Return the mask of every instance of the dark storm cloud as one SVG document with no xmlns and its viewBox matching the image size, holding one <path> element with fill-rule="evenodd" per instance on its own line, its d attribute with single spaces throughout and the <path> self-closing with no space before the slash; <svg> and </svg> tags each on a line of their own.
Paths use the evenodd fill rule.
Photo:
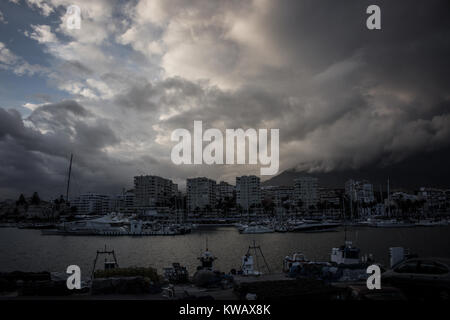
<svg viewBox="0 0 450 320">
<path fill-rule="evenodd" d="M 446 17 L 450 4 L 445 1 L 376 1 L 381 8 L 382 30 L 371 31 L 366 28 L 366 9 L 373 1 L 280 1 L 275 3 L 269 2 L 269 8 L 254 22 L 259 28 L 257 34 L 246 34 L 244 38 L 257 43 L 264 36 L 267 51 L 274 51 L 273 57 L 279 57 L 281 62 L 271 66 L 268 60 L 259 61 L 266 53 L 262 51 L 244 51 L 245 44 L 238 48 L 236 58 L 246 62 L 238 72 L 237 80 L 242 83 L 237 89 L 225 90 L 203 84 L 187 99 L 182 91 L 177 99 L 160 99 L 160 105 L 180 111 L 161 123 L 168 130 L 179 127 L 191 127 L 193 120 L 202 120 L 211 125 L 222 125 L 229 128 L 270 126 L 280 129 L 280 142 L 285 149 L 280 161 L 288 159 L 289 165 L 311 170 L 329 170 L 353 168 L 368 164 L 396 162 L 415 154 L 445 147 L 450 143 L 449 122 L 450 88 L 450 20 Z M 229 30 L 209 28 L 209 33 L 217 32 L 217 48 L 221 48 L 221 36 Z M 194 66 L 202 67 L 209 61 L 196 61 L 195 52 L 189 49 Z M 219 75 L 227 72 L 212 64 L 207 71 Z M 221 61 L 229 51 L 219 50 L 214 58 Z M 182 21 L 198 32 L 195 21 Z M 200 44 L 199 55 L 209 48 Z M 254 29 L 242 27 L 242 32 Z M 202 8 L 195 12 L 201 16 Z"/>
<path fill-rule="evenodd" d="M 110 128 L 106 120 L 93 117 L 85 108 L 74 101 L 63 101 L 59 103 L 45 105 L 38 108 L 26 119 L 22 119 L 21 115 L 15 110 L 7 110 L 0 108 L 0 152 L 2 156 L 0 160 L 2 170 L 0 185 L 9 187 L 9 196 L 22 192 L 29 193 L 39 189 L 44 195 L 55 195 L 62 192 L 67 170 L 69 155 L 74 152 L 76 161 L 75 169 L 78 173 L 79 182 L 87 186 L 100 185 L 107 188 L 108 178 L 111 183 L 116 180 L 110 172 L 111 168 L 111 161 L 102 148 L 113 146 L 119 142 L 115 134 Z M 94 174 L 104 174 L 105 181 L 96 181 L 88 176 Z"/>
</svg>

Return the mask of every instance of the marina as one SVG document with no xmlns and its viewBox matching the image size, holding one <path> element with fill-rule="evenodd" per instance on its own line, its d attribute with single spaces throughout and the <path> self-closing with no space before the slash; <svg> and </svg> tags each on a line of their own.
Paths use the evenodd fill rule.
<svg viewBox="0 0 450 320">
<path fill-rule="evenodd" d="M 332 248 L 343 244 L 345 236 L 344 226 L 339 226 L 336 232 L 319 232 L 315 233 L 293 232 L 278 232 L 259 234 L 244 234 L 239 232 L 236 227 L 193 228 L 191 233 L 181 235 L 158 237 L 145 237 L 126 235 L 120 237 L 101 235 L 86 235 L 82 236 L 62 235 L 48 236 L 42 235 L 42 231 L 33 229 L 3 228 L 0 233 L 0 264 L 3 271 L 21 270 L 26 271 L 37 271 L 41 270 L 60 271 L 75 261 L 83 270 L 91 268 L 92 259 L 91 254 L 106 245 L 115 248 L 119 259 L 126 266 L 152 266 L 161 270 L 176 261 L 181 262 L 191 272 L 196 269 L 198 262 L 197 257 L 205 250 L 205 239 L 208 238 L 210 249 L 219 257 L 215 263 L 220 269 L 228 271 L 239 266 L 242 255 L 246 252 L 249 244 L 255 239 L 263 249 L 266 259 L 274 272 L 281 272 L 283 267 L 282 261 L 286 256 L 299 251 L 310 260 L 327 261 Z M 377 228 L 354 226 L 347 226 L 347 238 L 364 253 L 371 253 L 376 260 L 386 265 L 389 263 L 388 253 L 389 247 L 402 246 L 422 256 L 433 256 L 450 257 L 449 226 L 418 227 L 408 228 Z"/>
</svg>

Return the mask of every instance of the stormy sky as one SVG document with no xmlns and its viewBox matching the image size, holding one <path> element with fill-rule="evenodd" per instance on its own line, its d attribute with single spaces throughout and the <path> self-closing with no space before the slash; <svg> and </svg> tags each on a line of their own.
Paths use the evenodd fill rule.
<svg viewBox="0 0 450 320">
<path fill-rule="evenodd" d="M 239 165 L 173 165 L 170 159 L 172 129 L 181 128 L 192 129 L 194 120 L 202 120 L 205 128 L 280 128 L 280 171 L 290 168 L 320 172 L 354 169 L 363 166 L 397 163 L 421 154 L 435 153 L 450 146 L 450 4 L 446 1 L 384 1 L 240 0 L 218 1 L 192 0 L 4 0 L 0 5 L 0 199 L 37 191 L 46 198 L 64 193 L 70 153 L 74 154 L 72 193 L 90 192 L 119 193 L 123 187 L 131 187 L 133 175 L 154 174 L 173 179 L 181 185 L 187 177 L 202 176 L 234 182 L 234 176 L 242 174 L 259 174 L 259 168 Z M 66 28 L 67 6 L 77 4 L 82 10 L 82 25 L 79 31 Z M 381 30 L 368 30 L 366 9 L 371 3 L 381 7 Z"/>
</svg>

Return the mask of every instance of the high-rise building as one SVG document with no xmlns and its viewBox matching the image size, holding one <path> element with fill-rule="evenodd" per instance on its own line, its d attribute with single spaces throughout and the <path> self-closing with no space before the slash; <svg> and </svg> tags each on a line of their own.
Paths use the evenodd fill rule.
<svg viewBox="0 0 450 320">
<path fill-rule="evenodd" d="M 216 198 L 215 189 L 216 181 L 203 177 L 195 178 L 187 179 L 186 191 L 187 193 L 187 207 L 190 212 L 194 211 L 198 209 L 204 209 L 207 207 L 213 208 L 216 202 Z"/>
<path fill-rule="evenodd" d="M 217 201 L 223 201 L 228 198 L 229 199 L 231 199 L 232 198 L 235 191 L 235 187 L 227 182 L 221 181 L 217 184 L 215 186 L 215 192 Z"/>
<path fill-rule="evenodd" d="M 306 209 L 310 209 L 311 207 L 316 206 L 319 198 L 318 189 L 318 179 L 314 177 L 303 176 L 305 177 L 300 177 L 294 180 L 294 198 L 297 203 L 301 200 L 302 207 Z"/>
<path fill-rule="evenodd" d="M 171 181 L 173 180 L 166 179 L 158 176 L 154 176 L 148 175 L 144 176 L 134 176 L 134 202 L 136 207 L 141 207 L 170 206 L 172 197 L 178 194 L 178 186 Z"/>
<path fill-rule="evenodd" d="M 236 177 L 236 203 L 242 207 L 242 209 L 247 210 L 253 206 L 257 206 L 261 204 L 261 197 L 260 178 L 256 176 L 252 175 L 250 176 L 246 176 Z"/>
<path fill-rule="evenodd" d="M 109 209 L 110 201 L 109 196 L 105 195 L 91 193 L 88 193 L 77 196 L 74 200 L 71 201 L 71 205 L 77 208 L 77 214 L 105 214 L 109 213 L 110 207 Z"/>
</svg>

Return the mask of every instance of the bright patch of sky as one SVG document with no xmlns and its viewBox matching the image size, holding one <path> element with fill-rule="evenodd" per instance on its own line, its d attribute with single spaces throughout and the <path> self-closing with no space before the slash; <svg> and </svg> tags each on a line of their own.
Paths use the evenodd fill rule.
<svg viewBox="0 0 450 320">
<path fill-rule="evenodd" d="M 44 50 L 42 45 L 26 36 L 24 32 L 31 32 L 31 25 L 41 25 L 45 24 L 55 27 L 58 25 L 56 16 L 60 13 L 56 12 L 46 17 L 40 14 L 26 5 L 22 4 L 16 4 L 9 1 L 2 1 L 0 4 L 0 9 L 7 23 L 4 24 L 0 23 L 0 42 L 19 60 L 16 66 L 11 66 L 11 69 L 0 69 L 0 107 L 8 109 L 15 109 L 25 116 L 29 114 L 30 110 L 22 106 L 27 103 L 32 103 L 41 104 L 45 102 L 56 101 L 70 97 L 67 93 L 57 89 L 52 85 L 48 83 L 47 75 L 43 72 L 36 72 L 32 74 L 18 74 L 14 72 L 14 68 L 24 64 L 25 62 L 33 66 L 39 66 L 45 69 L 51 67 L 53 57 Z"/>
</svg>

